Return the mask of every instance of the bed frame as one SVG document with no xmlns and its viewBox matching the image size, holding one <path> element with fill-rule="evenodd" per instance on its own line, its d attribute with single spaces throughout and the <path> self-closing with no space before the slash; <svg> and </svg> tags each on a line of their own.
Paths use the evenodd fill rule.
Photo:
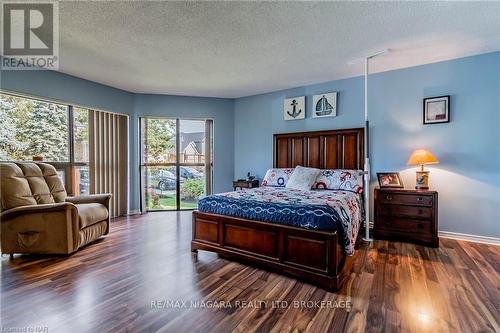
<svg viewBox="0 0 500 333">
<path fill-rule="evenodd" d="M 353 257 L 346 256 L 339 242 L 337 231 L 317 231 L 270 223 L 209 213 L 193 211 L 193 236 L 191 244 L 192 251 L 203 250 L 212 251 L 229 258 L 259 266 L 309 282 L 328 290 L 338 290 L 347 276 L 353 261 Z M 363 169 L 364 128 L 279 134 L 274 135 L 273 165 L 277 168 L 294 167 L 298 165 L 326 169 Z"/>
</svg>

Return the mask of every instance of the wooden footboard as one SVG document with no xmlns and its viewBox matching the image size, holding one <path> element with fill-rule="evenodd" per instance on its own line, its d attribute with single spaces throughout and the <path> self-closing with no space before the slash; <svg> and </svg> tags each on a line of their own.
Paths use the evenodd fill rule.
<svg viewBox="0 0 500 333">
<path fill-rule="evenodd" d="M 328 290 L 336 290 L 340 288 L 344 278 L 342 271 L 345 265 L 346 257 L 339 243 L 336 231 L 317 231 L 221 215 L 193 211 L 193 236 L 191 244 L 192 251 L 203 250 L 217 252 L 222 256 L 256 265 L 309 282 Z"/>
</svg>

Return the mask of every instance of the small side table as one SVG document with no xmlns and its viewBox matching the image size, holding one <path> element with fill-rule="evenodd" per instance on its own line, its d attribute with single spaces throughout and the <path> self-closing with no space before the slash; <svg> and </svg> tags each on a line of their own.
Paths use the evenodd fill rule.
<svg viewBox="0 0 500 333">
<path fill-rule="evenodd" d="M 252 181 L 246 180 L 237 180 L 233 181 L 233 189 L 236 191 L 237 188 L 243 189 L 244 188 L 254 188 L 259 187 L 259 181 L 257 180 L 250 180 Z"/>
<path fill-rule="evenodd" d="M 406 241 L 434 247 L 439 247 L 438 228 L 438 192 L 434 191 L 402 189 L 392 189 L 384 188 L 375 190 L 374 200 L 375 204 L 374 237 L 399 241 Z"/>
</svg>

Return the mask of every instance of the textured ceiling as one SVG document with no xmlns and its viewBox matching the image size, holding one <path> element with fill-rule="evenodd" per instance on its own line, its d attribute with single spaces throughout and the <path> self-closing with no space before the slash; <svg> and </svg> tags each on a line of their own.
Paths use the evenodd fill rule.
<svg viewBox="0 0 500 333">
<path fill-rule="evenodd" d="M 363 74 L 363 62 L 357 60 L 370 53 L 389 47 L 392 52 L 373 61 L 373 71 L 383 71 L 487 52 L 500 50 L 500 2 L 238 2 L 60 2 L 60 68 L 62 72 L 134 92 L 219 97 L 239 97 Z"/>
</svg>

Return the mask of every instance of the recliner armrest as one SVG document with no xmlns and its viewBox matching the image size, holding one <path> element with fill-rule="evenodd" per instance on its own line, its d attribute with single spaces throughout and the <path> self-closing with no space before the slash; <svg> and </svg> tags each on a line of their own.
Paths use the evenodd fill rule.
<svg viewBox="0 0 500 333">
<path fill-rule="evenodd" d="M 106 207 L 109 208 L 109 203 L 112 196 L 112 194 L 106 193 L 104 194 L 95 194 L 85 195 L 74 197 L 67 197 L 65 201 L 75 204 L 98 203 L 102 204 Z"/>
<path fill-rule="evenodd" d="M 47 212 L 67 210 L 77 209 L 74 204 L 69 202 L 62 202 L 60 203 L 42 204 L 25 206 L 21 206 L 13 208 L 3 211 L 0 215 L 0 219 L 3 221 L 19 215 L 32 214 L 36 214 L 42 212 Z"/>
<path fill-rule="evenodd" d="M 9 249 L 18 249 L 20 253 L 24 252 L 18 248 L 18 234 L 22 233 L 35 231 L 38 232 L 42 231 L 49 234 L 48 239 L 57 240 L 54 244 L 47 245 L 50 249 L 58 248 L 57 253 L 72 253 L 78 248 L 80 236 L 78 225 L 79 220 L 77 206 L 69 202 L 59 202 L 61 203 L 42 204 L 17 207 L 4 211 L 0 214 L 2 242 L 2 251 L 4 250 L 6 242 Z"/>
</svg>

